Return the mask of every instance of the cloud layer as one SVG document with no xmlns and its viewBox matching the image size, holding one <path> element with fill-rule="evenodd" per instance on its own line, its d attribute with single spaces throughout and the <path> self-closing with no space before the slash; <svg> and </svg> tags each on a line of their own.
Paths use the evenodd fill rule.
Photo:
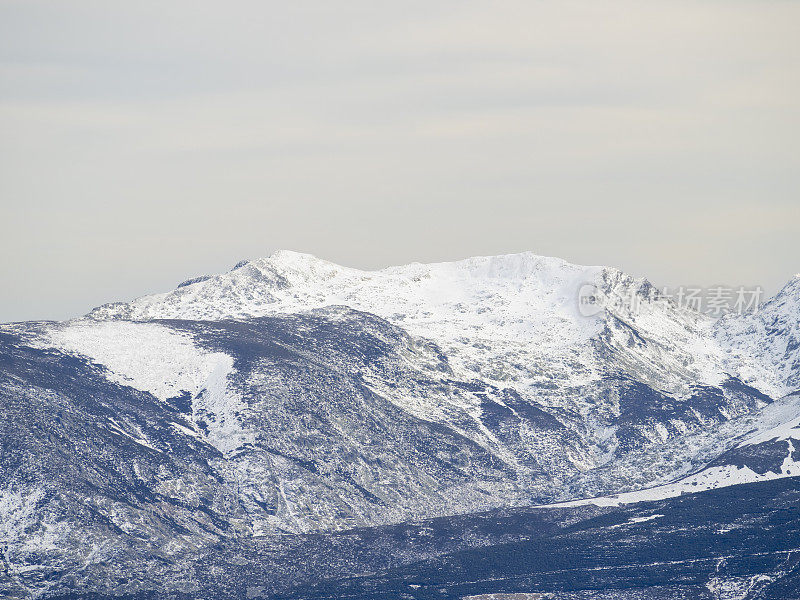
<svg viewBox="0 0 800 600">
<path fill-rule="evenodd" d="M 731 283 L 775 287 L 799 270 L 800 112 L 800 4 L 773 1 L 643 2 L 229 2 L 39 2 L 0 1 L 0 188 L 2 205 L 0 277 L 12 292 L 0 298 L 0 320 L 71 316 L 100 303 L 170 287 L 187 276 L 287 246 L 359 268 L 529 250 L 578 262 L 614 264 L 666 285 Z"/>
</svg>

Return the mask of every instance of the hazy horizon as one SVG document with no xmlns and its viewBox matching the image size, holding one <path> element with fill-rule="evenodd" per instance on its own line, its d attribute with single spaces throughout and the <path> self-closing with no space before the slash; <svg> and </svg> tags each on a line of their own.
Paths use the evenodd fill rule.
<svg viewBox="0 0 800 600">
<path fill-rule="evenodd" d="M 259 258 L 265 258 L 280 250 L 288 250 L 305 254 L 311 254 L 300 250 L 295 250 L 287 248 L 280 248 L 260 256 L 246 257 L 218 270 L 212 271 L 187 273 L 171 282 L 167 282 L 163 288 L 146 290 L 129 297 L 111 298 L 95 304 L 87 305 L 85 309 L 79 309 L 78 312 L 61 317 L 51 317 L 11 320 L 3 322 L 16 322 L 26 320 L 63 320 L 82 316 L 92 309 L 109 302 L 124 302 L 133 300 L 139 297 L 171 291 L 186 281 L 198 277 L 223 273 L 231 269 L 242 260 L 255 260 Z M 707 294 L 711 288 L 720 285 L 733 289 L 739 287 L 761 287 L 764 293 L 759 295 L 762 302 L 767 300 L 800 273 L 790 274 L 785 280 L 780 282 L 775 287 L 767 287 L 759 283 L 754 283 L 727 282 L 717 281 L 712 284 L 706 284 L 699 282 L 679 282 L 668 284 L 664 284 L 643 274 L 627 271 L 630 275 L 647 279 L 659 288 L 666 288 L 693 287 L 702 288 L 703 295 Z M 412 262 L 417 263 L 454 262 L 471 258 L 499 255 L 473 255 L 440 261 L 436 260 L 414 261 L 403 263 L 394 263 L 369 267 L 359 267 L 355 265 L 336 263 L 342 266 L 355 268 L 367 271 L 374 271 L 389 267 L 406 265 Z M 585 262 L 581 263 L 572 263 L 584 266 L 606 266 L 620 268 L 616 265 L 609 265 Z M 501 253 L 500 255 L 517 254 L 532 251 L 519 251 L 521 252 Z M 324 257 L 315 255 L 318 259 L 329 260 Z M 664 290 L 668 293 L 675 290 Z M 557 256 L 553 258 L 564 258 Z"/>
<path fill-rule="evenodd" d="M 800 4 L 777 1 L 705 2 L 416 2 L 385 6 L 360 0 L 346 3 L 192 2 L 113 4 L 83 0 L 66 3 L 0 0 L 0 197 L 2 201 L 0 322 L 70 318 L 103 303 L 169 290 L 188 277 L 225 271 L 241 259 L 263 257 L 282 247 L 364 269 L 528 251 L 581 264 L 614 266 L 661 286 L 761 285 L 770 296 L 800 270 L 800 34 Z"/>
</svg>

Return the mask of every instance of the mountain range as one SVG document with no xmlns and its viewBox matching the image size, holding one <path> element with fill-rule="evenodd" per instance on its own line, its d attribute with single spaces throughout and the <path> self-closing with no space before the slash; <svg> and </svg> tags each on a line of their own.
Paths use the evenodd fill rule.
<svg viewBox="0 0 800 600">
<path fill-rule="evenodd" d="M 295 252 L 280 251 L 266 258 L 240 262 L 227 273 L 189 279 L 170 292 L 102 306 L 72 321 L 0 324 L 0 590 L 7 598 L 473 598 L 663 598 L 800 598 L 798 515 L 800 460 L 800 274 L 756 311 L 716 318 L 678 305 L 648 282 L 609 267 L 586 267 L 527 253 L 361 271 Z M 592 311 L 582 304 L 591 289 Z"/>
</svg>

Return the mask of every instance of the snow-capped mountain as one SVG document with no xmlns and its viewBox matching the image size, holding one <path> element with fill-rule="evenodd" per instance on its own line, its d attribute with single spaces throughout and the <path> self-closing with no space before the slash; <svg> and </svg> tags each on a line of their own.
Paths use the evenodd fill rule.
<svg viewBox="0 0 800 600">
<path fill-rule="evenodd" d="M 774 396 L 788 393 L 798 371 L 797 363 L 787 363 L 779 347 L 756 359 L 760 366 L 750 371 L 736 360 L 750 346 L 781 332 L 773 342 L 786 345 L 795 359 L 800 278 L 796 277 L 756 315 L 716 321 L 660 298 L 658 292 L 645 280 L 636 280 L 610 267 L 585 267 L 530 253 L 472 258 L 452 263 L 416 264 L 368 272 L 344 267 L 305 254 L 280 250 L 264 260 L 243 261 L 228 273 L 189 280 L 171 292 L 98 307 L 88 315 L 96 320 L 119 319 L 139 321 L 157 319 L 215 320 L 295 313 L 339 304 L 379 316 L 417 336 L 428 337 L 444 348 L 454 366 L 467 373 L 489 377 L 546 381 L 561 375 L 575 382 L 596 380 L 600 375 L 597 362 L 585 347 L 605 329 L 610 339 L 630 346 L 626 324 L 647 340 L 668 347 L 668 351 L 645 367 L 662 382 L 658 387 L 673 391 L 684 388 L 675 370 L 699 383 L 717 384 L 733 371 L 742 370 L 744 382 Z M 586 317 L 579 305 L 580 291 L 588 285 L 597 291 L 599 303 L 608 298 L 639 298 L 620 307 L 607 302 L 607 309 Z M 546 371 L 488 373 L 489 364 L 507 357 L 503 369 L 517 368 L 513 361 L 530 364 L 547 363 Z M 683 352 L 678 361 L 662 364 L 677 352 Z M 631 352 L 631 360 L 649 360 L 640 353 Z M 486 341 L 492 347 L 482 352 L 479 346 Z M 742 362 L 753 362 L 752 352 Z M 679 368 L 679 363 L 689 363 L 689 369 Z"/>
<path fill-rule="evenodd" d="M 564 473 L 585 472 L 607 464 L 614 453 L 665 442 L 748 413 L 795 390 L 800 366 L 798 323 L 800 292 L 796 278 L 759 313 L 715 320 L 665 300 L 646 280 L 636 280 L 613 268 L 579 266 L 530 253 L 473 258 L 453 263 L 417 264 L 368 272 L 338 266 L 305 254 L 282 251 L 264 259 L 240 263 L 229 273 L 193 280 L 169 293 L 144 297 L 127 304 L 106 305 L 90 312 L 90 319 L 144 321 L 154 319 L 220 320 L 303 313 L 312 309 L 341 305 L 382 317 L 411 335 L 437 344 L 457 379 L 498 390 L 510 389 L 554 414 L 580 440 L 572 445 L 553 480 L 562 483 Z M 476 423 L 482 434 L 477 441 L 513 461 L 516 454 L 480 422 L 488 411 L 485 399 L 474 396 L 443 400 L 428 394 L 392 393 L 378 377 L 368 383 L 405 411 L 464 433 L 459 423 Z M 599 309 L 587 314 L 578 303 L 586 286 L 593 290 Z"/>
<path fill-rule="evenodd" d="M 718 343 L 725 352 L 724 362 L 727 368 L 738 372 L 743 379 L 755 382 L 772 381 L 775 387 L 770 390 L 773 396 L 777 396 L 800 390 L 800 321 L 797 317 L 800 312 L 800 274 L 796 274 L 777 295 L 769 300 L 754 314 L 749 313 L 741 316 L 728 315 L 715 323 L 714 332 Z"/>
<path fill-rule="evenodd" d="M 106 593 L 136 593 L 171 572 L 183 574 L 210 550 L 266 536 L 349 530 L 512 507 L 552 505 L 553 510 L 583 510 L 673 498 L 685 493 L 800 475 L 800 277 L 795 278 L 757 313 L 716 319 L 675 305 L 646 281 L 607 267 L 584 267 L 528 253 L 362 272 L 303 254 L 281 251 L 267 258 L 241 262 L 228 273 L 191 279 L 169 292 L 99 307 L 84 317 L 61 323 L 19 323 L 0 326 L 0 396 L 3 408 L 0 537 L 3 541 L 0 583 L 23 597 L 83 586 Z M 119 557 L 152 575 L 111 584 Z"/>
</svg>

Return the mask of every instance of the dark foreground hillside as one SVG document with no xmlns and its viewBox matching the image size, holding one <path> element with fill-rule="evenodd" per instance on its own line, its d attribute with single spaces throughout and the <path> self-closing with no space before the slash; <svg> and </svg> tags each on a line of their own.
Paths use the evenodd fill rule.
<svg viewBox="0 0 800 600">
<path fill-rule="evenodd" d="M 577 600 L 646 599 L 734 599 L 789 600 L 800 597 L 800 481 L 796 477 L 771 482 L 736 486 L 665 500 L 618 507 L 588 507 L 504 510 L 460 517 L 442 518 L 412 524 L 354 530 L 337 534 L 262 537 L 247 545 L 218 547 L 194 566 L 201 589 L 122 596 L 131 599 L 269 598 L 277 600 L 338 598 L 369 599 L 420 599 L 501 598 Z M 89 600 L 103 597 L 75 594 L 56 598 Z"/>
</svg>

